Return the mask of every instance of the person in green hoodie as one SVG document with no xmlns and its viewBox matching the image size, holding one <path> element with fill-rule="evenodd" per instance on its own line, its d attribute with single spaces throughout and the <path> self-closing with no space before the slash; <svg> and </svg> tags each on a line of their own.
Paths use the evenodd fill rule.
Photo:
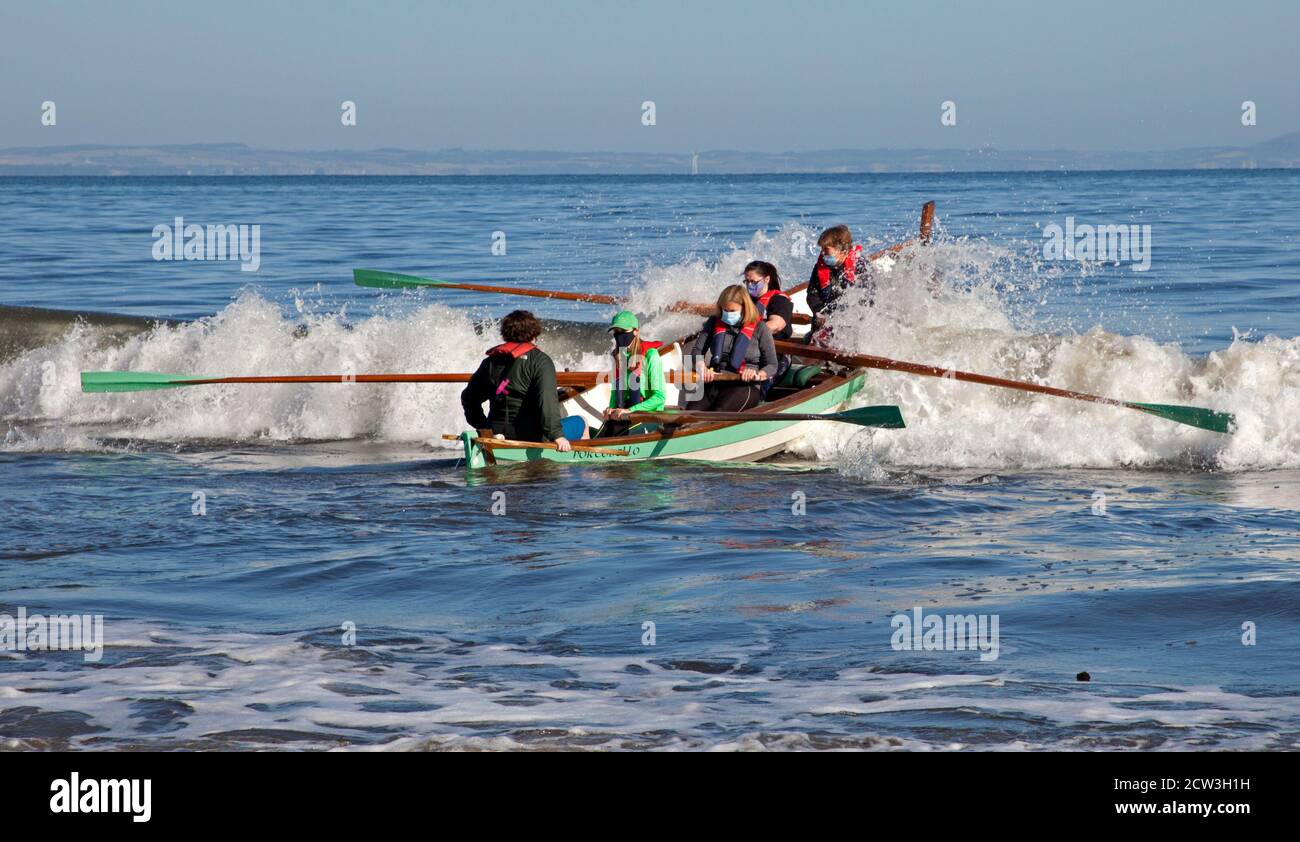
<svg viewBox="0 0 1300 842">
<path fill-rule="evenodd" d="M 569 438 L 585 438 L 586 424 L 580 416 L 562 417 L 562 408 L 559 400 L 555 365 L 551 358 L 534 344 L 542 332 L 541 322 L 530 311 L 518 310 L 506 315 L 501 324 L 502 343 L 488 350 L 485 358 L 461 394 L 461 402 L 467 422 L 483 436 L 535 442 L 554 442 L 556 449 L 563 452 L 571 450 Z M 490 404 L 489 414 L 485 415 L 482 406 L 485 401 Z"/>
<path fill-rule="evenodd" d="M 658 350 L 663 344 L 642 339 L 637 317 L 629 311 L 622 311 L 614 316 L 609 329 L 614 339 L 613 356 L 614 360 L 610 402 L 603 415 L 605 422 L 598 436 L 626 435 L 631 426 L 627 419 L 629 412 L 662 410 L 667 402 L 662 362 Z"/>
</svg>

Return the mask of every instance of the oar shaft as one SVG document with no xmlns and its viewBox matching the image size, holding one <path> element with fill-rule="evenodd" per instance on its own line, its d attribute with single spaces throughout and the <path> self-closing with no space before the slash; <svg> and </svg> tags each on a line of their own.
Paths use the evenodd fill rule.
<svg viewBox="0 0 1300 842">
<path fill-rule="evenodd" d="M 557 445 L 551 442 L 534 442 L 517 440 L 479 437 L 473 440 L 482 447 L 489 448 L 497 447 L 557 450 Z M 629 450 L 598 447 L 570 442 L 570 449 L 574 451 L 619 456 L 629 456 Z"/>
<path fill-rule="evenodd" d="M 605 294 L 569 292 L 553 290 L 543 290 L 468 282 L 437 280 L 378 270 L 356 269 L 353 274 L 356 282 L 364 286 L 426 286 L 489 293 L 621 306 L 626 306 L 627 299 Z M 934 202 L 930 201 L 923 206 L 918 236 L 881 249 L 868 255 L 867 260 L 875 260 L 888 255 L 895 254 L 916 243 L 929 244 L 934 214 Z M 679 301 L 667 306 L 669 311 L 711 315 L 715 309 L 713 305 Z M 810 324 L 812 319 L 806 314 L 794 313 L 791 320 L 796 324 Z M 803 290 L 808 286 L 805 282 L 785 290 L 789 294 Z"/>
<path fill-rule="evenodd" d="M 304 375 L 296 376 L 241 376 L 184 380 L 183 385 L 237 384 L 318 383 L 466 383 L 473 377 L 470 373 L 413 373 L 409 374 Z M 561 371 L 556 374 L 558 385 L 574 387 L 593 386 L 602 379 L 610 380 L 610 374 L 602 372 L 581 372 Z M 666 381 L 680 384 L 698 382 L 700 376 L 695 371 L 667 370 L 664 375 Z M 721 371 L 713 376 L 717 380 L 739 380 L 739 375 Z"/>
<path fill-rule="evenodd" d="M 807 357 L 831 360 L 846 366 L 873 368 L 975 383 L 1064 398 L 1132 409 L 1181 424 L 1222 433 L 1230 433 L 1236 422 L 1233 414 L 1197 407 L 1123 401 L 1072 390 L 948 369 L 936 366 L 905 362 L 872 355 L 854 354 L 795 343 L 777 341 L 778 350 Z"/>
<path fill-rule="evenodd" d="M 759 421 L 778 422 L 812 420 L 835 420 L 822 415 L 805 413 L 745 412 L 684 411 L 680 412 L 629 412 L 628 420 L 634 423 L 681 423 L 719 421 Z"/>
<path fill-rule="evenodd" d="M 525 288 L 493 285 L 465 282 L 438 281 L 435 285 L 439 287 L 500 294 L 506 294 L 549 299 L 554 299 L 606 304 L 617 304 L 621 301 L 614 296 L 592 293 L 581 293 L 546 290 L 537 290 Z"/>
<path fill-rule="evenodd" d="M 392 383 L 415 382 L 446 383 L 467 382 L 471 375 L 460 373 L 443 374 L 338 374 L 283 376 L 237 376 L 213 378 L 198 378 L 179 381 L 179 385 L 238 384 L 280 384 L 303 383 Z"/>
<path fill-rule="evenodd" d="M 778 351 L 789 354 L 839 362 L 853 366 L 895 371 L 937 378 L 969 382 L 1115 406 L 1129 406 L 1127 402 L 1081 392 L 1032 383 L 955 370 L 933 365 L 914 363 L 866 354 L 855 354 L 798 343 L 779 340 L 775 343 Z"/>
<path fill-rule="evenodd" d="M 963 381 L 1109 405 L 1128 406 L 1127 402 L 1081 392 L 1032 383 L 955 370 L 937 366 L 909 362 L 872 355 L 855 354 L 798 343 L 778 340 L 776 344 L 778 351 L 794 355 L 834 361 L 845 361 L 854 366 L 901 372 L 944 379 Z"/>
<path fill-rule="evenodd" d="M 704 411 L 664 411 L 631 413 L 629 419 L 635 423 L 660 423 L 667 426 L 689 423 L 721 423 L 754 422 L 786 423 L 806 421 L 828 421 L 868 427 L 899 429 L 906 426 L 898 407 L 890 405 L 880 406 L 871 406 L 824 414 L 801 412 L 783 412 L 756 410 L 732 412 Z"/>
<path fill-rule="evenodd" d="M 153 390 L 202 385 L 237 384 L 306 384 L 329 383 L 467 383 L 473 376 L 469 373 L 345 374 L 239 376 L 215 377 L 189 377 L 182 375 L 168 375 L 149 372 L 82 372 L 83 390 L 89 392 L 125 392 Z M 581 372 L 557 371 L 557 385 L 570 388 L 589 388 L 612 379 L 611 372 Z M 665 380 L 680 385 L 699 382 L 701 376 L 694 371 L 670 370 L 664 372 Z M 737 379 L 737 375 L 719 372 L 714 378 L 721 380 Z"/>
<path fill-rule="evenodd" d="M 497 447 L 543 449 L 557 449 L 556 444 L 549 442 L 534 442 L 506 439 L 477 437 L 472 440 L 482 447 L 488 448 Z M 627 456 L 630 452 L 620 449 L 605 448 L 571 442 L 570 449 L 577 451 L 599 453 L 608 455 Z M 460 441 L 462 437 L 445 433 L 442 438 L 449 441 Z"/>
</svg>

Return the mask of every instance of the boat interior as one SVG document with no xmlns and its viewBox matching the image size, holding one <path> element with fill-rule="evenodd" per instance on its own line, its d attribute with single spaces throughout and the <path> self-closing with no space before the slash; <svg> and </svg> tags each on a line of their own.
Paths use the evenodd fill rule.
<svg viewBox="0 0 1300 842">
<path fill-rule="evenodd" d="M 824 363 L 809 361 L 814 364 L 792 363 L 769 390 L 766 400 L 755 410 L 778 412 L 798 404 L 811 392 L 841 384 L 847 378 L 830 370 Z M 610 386 L 607 382 L 588 387 L 561 387 L 560 396 L 565 415 L 580 415 L 586 420 L 590 438 L 597 438 L 602 425 L 602 413 L 609 403 Z M 640 424 L 631 428 L 626 436 L 601 436 L 601 442 L 630 441 L 644 441 L 668 435 L 703 431 L 738 422 L 695 422 L 661 429 L 659 424 Z M 660 352 L 666 370 L 680 370 L 682 356 L 681 341 Z M 667 381 L 668 399 L 665 410 L 680 409 L 685 397 L 681 382 Z"/>
</svg>

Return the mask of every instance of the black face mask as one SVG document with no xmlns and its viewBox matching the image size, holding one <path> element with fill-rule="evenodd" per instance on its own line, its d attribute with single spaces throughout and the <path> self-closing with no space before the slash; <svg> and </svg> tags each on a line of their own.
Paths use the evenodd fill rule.
<svg viewBox="0 0 1300 842">
<path fill-rule="evenodd" d="M 622 348 L 627 348 L 635 338 L 633 333 L 627 332 L 614 333 L 614 337 L 617 347 Z"/>
</svg>

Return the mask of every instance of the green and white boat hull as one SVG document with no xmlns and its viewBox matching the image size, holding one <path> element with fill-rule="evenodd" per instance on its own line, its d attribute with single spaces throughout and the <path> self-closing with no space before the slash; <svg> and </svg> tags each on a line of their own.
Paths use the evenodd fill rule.
<svg viewBox="0 0 1300 842">
<path fill-rule="evenodd" d="M 820 421 L 779 421 L 780 412 L 807 413 L 825 413 L 837 410 L 865 387 L 866 371 L 862 370 L 845 377 L 835 377 L 822 384 L 765 406 L 772 408 L 773 420 L 684 425 L 671 433 L 656 431 L 647 434 L 597 439 L 582 442 L 603 448 L 627 451 L 627 456 L 581 451 L 561 452 L 544 448 L 493 447 L 490 452 L 496 463 L 539 461 L 583 463 L 674 458 L 715 462 L 754 461 L 780 452 Z M 475 433 L 461 434 L 468 468 L 483 468 L 489 464 L 488 453 L 474 441 Z"/>
</svg>

